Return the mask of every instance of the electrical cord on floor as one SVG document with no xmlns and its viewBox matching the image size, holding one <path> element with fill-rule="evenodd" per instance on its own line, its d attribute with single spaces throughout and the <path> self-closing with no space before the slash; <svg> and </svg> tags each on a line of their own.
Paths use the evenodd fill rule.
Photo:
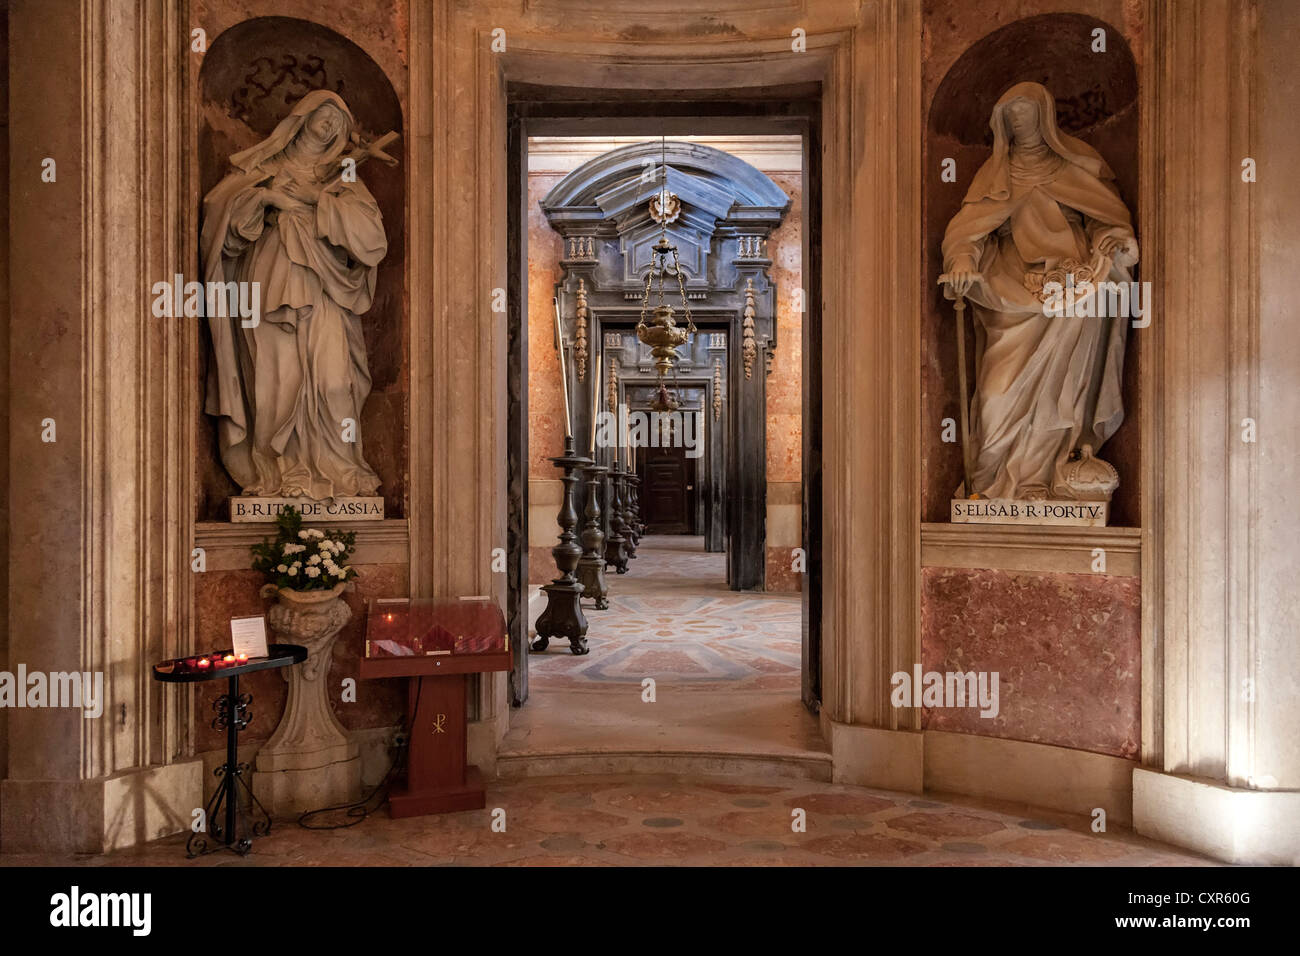
<svg viewBox="0 0 1300 956">
<path fill-rule="evenodd" d="M 315 809 L 302 813 L 297 820 L 299 827 L 315 830 L 331 830 L 351 827 L 361 823 L 387 802 L 389 789 L 398 771 L 402 767 L 409 752 L 410 737 L 418 715 L 421 686 L 417 686 L 415 709 L 405 729 L 404 739 L 394 756 L 387 774 L 367 795 L 357 802 Z M 325 813 L 345 812 L 348 822 L 321 824 L 307 822 L 312 818 Z M 372 807 L 368 806 L 378 793 L 382 798 Z M 422 686 L 423 676 L 419 680 Z"/>
</svg>

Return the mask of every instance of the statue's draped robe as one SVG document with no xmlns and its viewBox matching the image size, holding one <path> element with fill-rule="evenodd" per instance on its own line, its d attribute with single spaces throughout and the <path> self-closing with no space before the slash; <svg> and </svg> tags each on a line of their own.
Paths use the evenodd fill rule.
<svg viewBox="0 0 1300 956">
<path fill-rule="evenodd" d="M 379 206 L 361 181 L 342 183 L 302 210 L 284 211 L 262 206 L 258 185 L 272 185 L 292 192 L 293 184 L 329 178 L 320 165 L 298 166 L 279 153 L 231 172 L 206 198 L 203 250 L 207 281 L 260 282 L 262 321 L 254 328 L 243 328 L 240 318 L 210 318 L 215 362 L 208 380 L 207 413 L 219 416 L 219 437 L 224 465 L 246 494 L 305 496 L 314 499 L 376 493 L 380 480 L 363 458 L 360 430 L 361 412 L 371 387 L 360 318 L 373 304 L 377 265 L 388 251 Z"/>
<path fill-rule="evenodd" d="M 1077 497 L 1064 480 L 1064 469 L 1072 452 L 1085 444 L 1097 451 L 1122 423 L 1121 377 L 1127 320 L 1122 318 L 1049 317 L 1041 300 L 1025 286 L 1025 272 L 1047 272 L 1071 258 L 1086 265 L 1094 260 L 1094 249 L 1108 236 L 1133 242 L 1130 216 L 1111 180 L 1112 173 L 1090 146 L 1056 131 L 1053 100 L 1040 85 L 1022 84 L 1007 92 L 995 110 L 995 154 L 978 173 L 963 205 L 948 226 L 943 243 L 944 271 L 977 270 L 983 277 L 966 295 L 976 319 L 976 387 L 971 409 L 971 490 L 987 498 L 1013 498 L 1038 495 L 1067 499 Z M 1002 110 L 1017 94 L 1037 101 L 1046 142 L 1028 150 L 1008 146 Z M 1109 274 L 1097 278 L 1128 283 L 1133 260 L 1122 252 L 1110 262 Z"/>
</svg>

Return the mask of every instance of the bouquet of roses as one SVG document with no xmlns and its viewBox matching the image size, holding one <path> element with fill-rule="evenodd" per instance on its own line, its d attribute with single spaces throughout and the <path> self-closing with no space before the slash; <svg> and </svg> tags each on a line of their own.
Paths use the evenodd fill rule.
<svg viewBox="0 0 1300 956">
<path fill-rule="evenodd" d="M 357 572 L 346 563 L 355 543 L 355 533 L 336 530 L 324 531 L 302 527 L 302 516 L 294 507 L 285 507 L 277 518 L 278 535 L 274 541 L 265 541 L 252 547 L 254 558 L 252 568 L 263 573 L 268 583 L 276 587 L 300 591 L 330 589 L 357 576 Z"/>
</svg>

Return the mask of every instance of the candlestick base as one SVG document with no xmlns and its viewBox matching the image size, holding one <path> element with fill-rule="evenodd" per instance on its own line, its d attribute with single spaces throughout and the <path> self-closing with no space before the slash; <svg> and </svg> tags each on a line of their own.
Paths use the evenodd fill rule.
<svg viewBox="0 0 1300 956">
<path fill-rule="evenodd" d="M 589 652 L 586 639 L 588 623 L 579 604 L 583 589 L 582 584 L 562 582 L 558 580 L 542 587 L 548 597 L 547 606 L 537 621 L 535 627 L 537 637 L 531 646 L 532 651 L 542 652 L 547 649 L 551 638 L 564 638 L 569 640 L 571 653 L 582 656 Z"/>
<path fill-rule="evenodd" d="M 607 586 L 605 581 L 603 556 L 595 555 L 589 557 L 584 555 L 579 564 L 576 575 L 583 586 L 583 595 L 592 599 L 594 610 L 605 610 L 609 608 L 609 604 L 607 596 Z"/>
<path fill-rule="evenodd" d="M 628 569 L 628 556 L 626 550 L 626 539 L 617 534 L 612 534 L 606 541 L 604 554 L 605 570 L 613 569 L 617 574 L 626 574 Z"/>
</svg>

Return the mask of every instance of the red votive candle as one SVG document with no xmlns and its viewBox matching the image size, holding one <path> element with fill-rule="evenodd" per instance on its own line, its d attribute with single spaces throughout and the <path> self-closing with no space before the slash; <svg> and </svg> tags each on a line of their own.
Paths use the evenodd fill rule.
<svg viewBox="0 0 1300 956">
<path fill-rule="evenodd" d="M 205 668 L 210 666 L 210 661 L 206 658 L 202 658 L 197 661 L 197 666 L 201 668 Z"/>
<path fill-rule="evenodd" d="M 247 654 L 242 653 L 237 656 L 237 660 L 241 663 L 247 662 L 248 658 Z"/>
<path fill-rule="evenodd" d="M 235 656 L 232 654 L 227 654 L 224 658 L 224 662 L 230 663 L 235 661 Z"/>
</svg>

